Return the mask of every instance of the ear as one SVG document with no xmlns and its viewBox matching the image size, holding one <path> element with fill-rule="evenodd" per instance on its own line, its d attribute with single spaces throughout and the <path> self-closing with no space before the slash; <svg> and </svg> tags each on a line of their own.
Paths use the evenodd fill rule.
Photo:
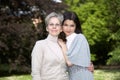
<svg viewBox="0 0 120 80">
<path fill-rule="evenodd" d="M 46 30 L 48 33 L 48 28 L 46 26 Z"/>
</svg>

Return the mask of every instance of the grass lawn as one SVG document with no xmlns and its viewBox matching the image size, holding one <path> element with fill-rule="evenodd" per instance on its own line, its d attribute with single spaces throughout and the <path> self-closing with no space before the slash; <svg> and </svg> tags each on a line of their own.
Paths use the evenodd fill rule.
<svg viewBox="0 0 120 80">
<path fill-rule="evenodd" d="M 0 77 L 0 80 L 32 80 L 30 75 L 11 75 L 13 76 L 4 77 Z"/>
<path fill-rule="evenodd" d="M 97 69 L 99 70 L 95 70 L 94 73 L 94 80 L 120 80 L 120 69 L 114 70 L 103 70 Z M 0 77 L 0 80 L 31 80 L 31 76 L 29 74 L 27 75 L 14 75 L 6 77 Z"/>
<path fill-rule="evenodd" d="M 114 70 L 107 70 L 103 69 L 105 70 L 95 70 L 94 75 L 94 80 L 120 80 L 120 69 Z"/>
</svg>

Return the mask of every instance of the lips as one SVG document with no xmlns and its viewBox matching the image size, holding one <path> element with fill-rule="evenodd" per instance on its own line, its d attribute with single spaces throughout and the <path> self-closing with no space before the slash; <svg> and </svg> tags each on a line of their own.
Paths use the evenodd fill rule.
<svg viewBox="0 0 120 80">
<path fill-rule="evenodd" d="M 71 33 L 70 31 L 66 31 L 65 33 L 68 37 Z"/>
<path fill-rule="evenodd" d="M 70 34 L 72 32 L 68 31 L 66 33 Z"/>
<path fill-rule="evenodd" d="M 50 30 L 53 32 L 57 32 L 59 30 Z"/>
<path fill-rule="evenodd" d="M 52 33 L 58 33 L 58 30 L 51 30 Z"/>
</svg>

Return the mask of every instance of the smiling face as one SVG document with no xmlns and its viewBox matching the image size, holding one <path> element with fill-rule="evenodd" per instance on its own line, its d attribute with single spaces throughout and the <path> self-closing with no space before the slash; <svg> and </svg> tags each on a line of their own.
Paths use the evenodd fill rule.
<svg viewBox="0 0 120 80">
<path fill-rule="evenodd" d="M 75 32 L 76 26 L 76 25 L 73 20 L 65 20 L 63 24 L 63 31 L 66 35 L 67 36 L 68 36 Z"/>
<path fill-rule="evenodd" d="M 53 17 L 49 19 L 48 24 L 46 28 L 46 29 L 50 35 L 54 36 L 58 36 L 59 34 L 62 30 L 61 26 L 60 21 L 57 17 Z"/>
</svg>

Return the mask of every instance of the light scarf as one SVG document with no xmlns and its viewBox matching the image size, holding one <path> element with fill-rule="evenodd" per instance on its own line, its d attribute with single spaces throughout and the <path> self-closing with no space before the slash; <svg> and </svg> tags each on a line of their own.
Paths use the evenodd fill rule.
<svg viewBox="0 0 120 80">
<path fill-rule="evenodd" d="M 85 67 L 88 67 L 90 64 L 90 52 L 89 45 L 84 35 L 82 34 L 77 34 L 77 35 L 74 39 L 69 49 L 68 48 L 68 53 L 67 54 L 69 59 L 72 63 L 73 64 Z"/>
</svg>

